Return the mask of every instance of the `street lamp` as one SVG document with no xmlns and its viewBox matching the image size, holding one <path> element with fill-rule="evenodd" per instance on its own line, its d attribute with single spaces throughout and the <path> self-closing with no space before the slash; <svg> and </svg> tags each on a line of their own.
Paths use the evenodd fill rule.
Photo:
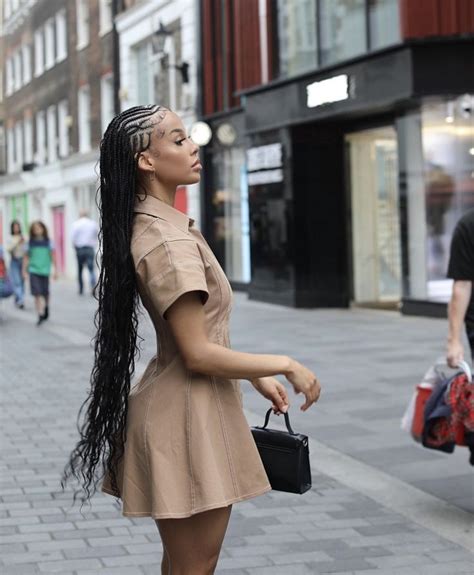
<svg viewBox="0 0 474 575">
<path fill-rule="evenodd" d="M 167 38 L 174 35 L 174 31 L 168 30 L 160 19 L 158 30 L 155 31 L 152 37 L 152 42 L 153 52 L 158 55 L 164 55 L 164 49 Z M 189 83 L 189 63 L 184 61 L 179 65 L 174 64 L 172 65 L 167 64 L 165 60 L 162 58 L 161 63 L 162 68 L 165 69 L 172 67 L 180 71 L 183 85 Z"/>
<path fill-rule="evenodd" d="M 173 32 L 166 29 L 162 21 L 160 19 L 158 30 L 155 31 L 152 38 L 153 51 L 157 54 L 162 54 L 164 51 L 164 47 L 167 37 L 173 35 Z"/>
</svg>

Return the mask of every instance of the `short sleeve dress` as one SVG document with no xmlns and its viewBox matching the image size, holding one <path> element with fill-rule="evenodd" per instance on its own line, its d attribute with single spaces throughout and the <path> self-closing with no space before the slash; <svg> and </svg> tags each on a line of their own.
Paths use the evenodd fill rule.
<svg viewBox="0 0 474 575">
<path fill-rule="evenodd" d="M 229 347 L 228 324 L 232 300 L 232 292 L 228 280 L 204 238 L 186 215 L 153 197 L 148 196 L 136 204 L 131 248 L 136 270 L 140 297 L 151 318 L 157 334 L 158 352 L 148 365 L 143 375 L 130 392 L 124 453 L 117 470 L 118 493 L 113 490 L 108 476 L 103 480 L 102 491 L 121 498 L 124 516 L 150 516 L 156 519 L 183 518 L 208 510 L 226 506 L 268 492 L 271 488 L 242 409 L 242 398 L 238 382 L 191 372 L 186 369 L 166 320 L 166 311 L 183 293 L 199 291 L 204 307 L 208 336 L 212 342 Z"/>
</svg>

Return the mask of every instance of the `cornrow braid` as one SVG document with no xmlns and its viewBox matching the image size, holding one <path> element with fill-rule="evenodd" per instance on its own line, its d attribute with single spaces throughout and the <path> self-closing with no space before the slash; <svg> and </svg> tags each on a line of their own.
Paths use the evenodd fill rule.
<svg viewBox="0 0 474 575">
<path fill-rule="evenodd" d="M 130 249 L 136 189 L 138 155 L 150 146 L 152 134 L 166 114 L 168 109 L 155 105 L 133 107 L 117 115 L 108 126 L 100 145 L 100 168 L 99 207 L 101 218 L 101 226 L 99 235 L 101 247 L 101 269 L 95 294 L 98 301 L 98 308 L 95 315 L 94 363 L 91 375 L 91 385 L 88 395 L 79 412 L 78 423 L 80 439 L 70 456 L 62 477 L 63 488 L 72 477 L 79 482 L 80 488 L 74 491 L 74 500 L 80 492 L 82 504 L 94 494 L 105 470 L 109 473 L 113 489 L 118 491 L 116 471 L 117 463 L 123 455 L 126 429 L 128 396 L 135 367 L 135 358 L 138 352 L 138 309 L 139 301 L 134 267 Z"/>
</svg>

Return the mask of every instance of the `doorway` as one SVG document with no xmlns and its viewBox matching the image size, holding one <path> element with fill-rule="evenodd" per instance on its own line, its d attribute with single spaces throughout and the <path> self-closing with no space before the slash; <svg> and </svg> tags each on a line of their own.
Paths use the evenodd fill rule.
<svg viewBox="0 0 474 575">
<path fill-rule="evenodd" d="M 396 307 L 401 299 L 402 283 L 398 177 L 398 160 L 396 132 L 392 126 L 350 133 L 344 136 L 348 150 L 350 170 L 350 190 L 352 210 L 352 251 L 353 273 L 353 297 L 356 304 L 380 307 Z"/>
</svg>

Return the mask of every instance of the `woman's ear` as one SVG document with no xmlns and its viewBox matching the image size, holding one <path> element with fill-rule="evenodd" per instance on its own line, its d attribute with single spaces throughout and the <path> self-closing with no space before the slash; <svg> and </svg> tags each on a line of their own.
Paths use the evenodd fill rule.
<svg viewBox="0 0 474 575">
<path fill-rule="evenodd" d="M 154 173 L 154 165 L 150 156 L 147 152 L 142 152 L 138 154 L 138 160 L 137 164 L 138 168 L 141 172 L 150 173 L 150 172 Z"/>
</svg>

